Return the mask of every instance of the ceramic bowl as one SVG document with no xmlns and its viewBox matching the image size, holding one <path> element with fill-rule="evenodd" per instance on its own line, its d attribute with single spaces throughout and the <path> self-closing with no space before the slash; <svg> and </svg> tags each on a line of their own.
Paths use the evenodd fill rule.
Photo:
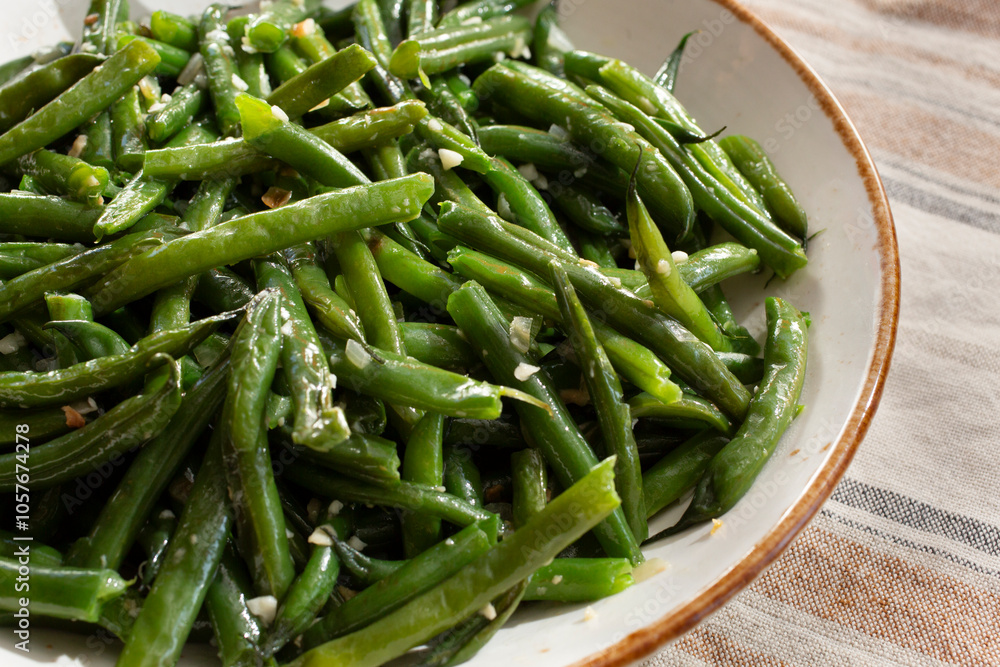
<svg viewBox="0 0 1000 667">
<path fill-rule="evenodd" d="M 761 20 L 732 0 L 560 0 L 565 27 L 577 47 L 623 58 L 651 75 L 686 31 L 701 30 L 690 42 L 676 93 L 707 131 L 720 127 L 758 138 L 808 210 L 813 231 L 824 230 L 809 246 L 809 266 L 784 283 L 772 282 L 764 292 L 763 278 L 725 286 L 737 312 L 759 338 L 763 331 L 763 294 L 778 294 L 812 314 L 810 354 L 802 403 L 807 407 L 789 430 L 750 493 L 723 518 L 723 526 L 712 535 L 707 527 L 697 527 L 646 548 L 646 555 L 662 559 L 667 568 L 620 594 L 593 604 L 596 618 L 584 621 L 584 605 L 527 604 L 469 665 L 596 666 L 625 664 L 641 658 L 686 631 L 746 586 L 774 560 L 829 496 L 864 436 L 878 403 L 894 344 L 899 298 L 899 270 L 894 228 L 880 180 L 862 140 L 835 97 L 806 63 Z M 0 61 L 76 35 L 88 3 L 84 0 L 53 0 L 6 5 L 4 24 L 9 32 L 0 42 Z M 82 665 L 113 665 L 116 650 L 100 636 L 81 637 L 36 630 L 31 656 L 14 655 L 9 633 L 3 631 L 0 662 L 19 667 L 65 655 Z M 181 664 L 216 665 L 209 647 L 189 647 Z M 172 12 L 196 11 L 205 1 L 173 0 Z M 657 517 L 652 532 L 676 519 L 676 510 Z M 133 17 L 149 13 L 136 2 Z"/>
</svg>

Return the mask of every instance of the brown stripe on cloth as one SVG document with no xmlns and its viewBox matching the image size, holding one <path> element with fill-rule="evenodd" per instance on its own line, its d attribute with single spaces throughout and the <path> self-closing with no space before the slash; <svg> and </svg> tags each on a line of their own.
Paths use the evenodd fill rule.
<svg viewBox="0 0 1000 667">
<path fill-rule="evenodd" d="M 946 662 L 974 665 L 1000 665 L 1000 596 L 976 588 L 960 580 L 872 549 L 811 525 L 804 531 L 785 553 L 752 587 L 755 592 L 818 617 Z"/>
<path fill-rule="evenodd" d="M 906 19 L 914 19 L 939 25 L 947 28 L 972 32 L 995 38 L 1000 32 L 1000 14 L 996 0 L 865 0 L 864 4 L 879 12 Z"/>
<path fill-rule="evenodd" d="M 703 627 L 699 627 L 690 632 L 674 644 L 673 648 L 683 651 L 699 659 L 707 661 L 712 664 L 731 665 L 751 665 L 763 667 L 781 667 L 791 664 L 758 652 L 737 643 L 725 636 L 711 631 Z"/>
</svg>

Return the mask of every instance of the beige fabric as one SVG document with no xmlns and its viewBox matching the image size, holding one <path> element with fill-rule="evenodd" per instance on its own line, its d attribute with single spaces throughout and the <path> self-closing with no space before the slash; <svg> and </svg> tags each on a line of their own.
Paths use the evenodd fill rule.
<svg viewBox="0 0 1000 667">
<path fill-rule="evenodd" d="M 896 353 L 881 405 L 866 441 L 830 501 L 778 562 L 745 591 L 687 635 L 646 662 L 644 667 L 675 665 L 1000 665 L 1000 330 L 1000 2 L 989 0 L 749 0 L 745 3 L 797 49 L 839 96 L 871 149 L 890 196 L 898 232 L 903 280 L 901 316 Z"/>
</svg>

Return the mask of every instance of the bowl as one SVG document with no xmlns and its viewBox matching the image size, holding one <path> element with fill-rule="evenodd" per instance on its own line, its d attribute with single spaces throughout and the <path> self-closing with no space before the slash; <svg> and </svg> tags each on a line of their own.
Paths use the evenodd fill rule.
<svg viewBox="0 0 1000 667">
<path fill-rule="evenodd" d="M 663 568 L 619 595 L 590 604 L 597 616 L 584 614 L 585 605 L 531 604 L 523 608 L 469 665 L 608 666 L 634 662 L 685 632 L 741 590 L 773 562 L 828 498 L 862 440 L 877 407 L 894 346 L 899 302 L 899 266 L 893 222 L 880 179 L 862 140 L 839 103 L 813 70 L 770 28 L 735 0 L 560 0 L 565 28 L 577 47 L 619 57 L 652 74 L 686 31 L 700 30 L 689 42 L 676 93 L 704 128 L 751 135 L 763 145 L 807 209 L 813 231 L 823 231 L 809 243 L 809 266 L 785 282 L 764 286 L 766 276 L 725 286 L 736 312 L 758 338 L 763 332 L 763 294 L 781 295 L 812 315 L 810 354 L 802 402 L 806 407 L 790 428 L 749 494 L 722 519 L 723 524 L 713 535 L 708 526 L 696 527 L 645 548 L 647 557 L 663 559 Z M 20 3 L 6 8 L 10 36 L 0 42 L 0 61 L 64 39 L 76 38 L 88 4 L 85 0 L 57 0 L 53 3 Z M 5 632 L 0 649 L 4 664 L 20 667 L 66 655 L 77 665 L 113 665 L 116 651 L 110 638 L 100 635 L 83 637 L 36 629 L 29 657 L 14 651 L 11 636 Z M 187 647 L 182 665 L 217 664 L 208 646 Z M 170 9 L 181 14 L 205 6 L 204 0 L 174 0 Z M 675 507 L 653 521 L 651 533 L 671 523 L 679 514 Z M 133 17 L 146 15 L 154 3 L 133 3 Z"/>
</svg>

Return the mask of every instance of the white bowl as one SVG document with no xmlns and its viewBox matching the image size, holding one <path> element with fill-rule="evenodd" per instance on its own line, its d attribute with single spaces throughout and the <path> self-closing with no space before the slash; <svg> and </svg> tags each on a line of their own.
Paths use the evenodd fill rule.
<svg viewBox="0 0 1000 667">
<path fill-rule="evenodd" d="M 652 74 L 684 33 L 696 29 L 678 85 L 678 95 L 707 131 L 726 125 L 730 131 L 754 136 L 764 145 L 809 212 L 813 231 L 826 230 L 809 245 L 809 266 L 784 283 L 727 285 L 735 307 L 756 335 L 763 331 L 762 296 L 777 293 L 812 314 L 809 364 L 803 398 L 806 409 L 794 423 L 749 494 L 723 520 L 723 527 L 711 536 L 708 527 L 698 527 L 648 547 L 646 556 L 662 558 L 668 568 L 614 597 L 592 604 L 598 618 L 585 622 L 583 605 L 527 604 L 469 665 L 620 665 L 639 659 L 687 630 L 743 588 L 779 555 L 828 497 L 860 443 L 877 406 L 894 344 L 899 301 L 899 272 L 895 232 L 882 186 L 863 142 L 834 96 L 796 53 L 755 16 L 732 0 L 561 0 L 564 24 L 577 47 L 620 57 Z M 55 0 L 51 3 L 21 3 L 5 8 L 14 36 L 0 42 L 0 62 L 77 34 L 88 3 L 84 0 Z M 117 650 L 99 636 L 81 637 L 36 630 L 30 658 L 14 653 L 9 633 L 3 632 L 2 663 L 19 667 L 65 655 L 82 665 L 112 665 Z M 209 647 L 189 647 L 181 663 L 191 665 L 216 664 Z M 169 9 L 183 13 L 205 6 L 204 0 L 174 0 Z M 654 530 L 671 522 L 677 513 L 657 519 Z M 143 8 L 134 3 L 133 17 L 142 15 Z"/>
</svg>

